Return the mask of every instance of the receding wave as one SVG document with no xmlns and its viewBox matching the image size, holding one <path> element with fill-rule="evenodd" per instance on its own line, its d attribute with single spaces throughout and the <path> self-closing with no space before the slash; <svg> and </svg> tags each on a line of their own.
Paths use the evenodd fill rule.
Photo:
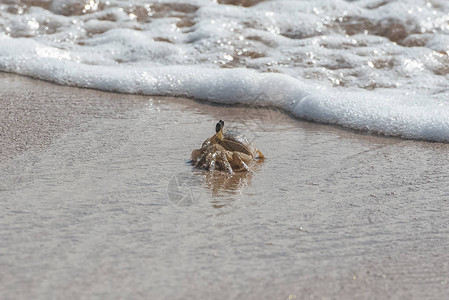
<svg viewBox="0 0 449 300">
<path fill-rule="evenodd" d="M 228 104 L 267 105 L 280 108 L 299 118 L 365 131 L 400 137 L 445 142 L 449 140 L 449 3 L 419 0 L 389 1 L 332 1 L 234 0 L 228 1 L 188 0 L 133 1 L 125 5 L 122 1 L 31 0 L 27 1 L 10 1 L 0 5 L 0 71 L 13 72 L 62 84 L 125 93 L 182 96 Z"/>
<path fill-rule="evenodd" d="M 361 130 L 401 137 L 445 142 L 449 142 L 449 110 L 445 103 L 418 96 L 411 99 L 407 96 L 389 93 L 372 93 L 365 91 L 349 91 L 333 88 L 314 86 L 285 74 L 263 73 L 241 68 L 228 69 L 212 68 L 199 68 L 195 66 L 168 66 L 147 68 L 143 67 L 105 66 L 82 64 L 65 59 L 59 54 L 61 50 L 39 45 L 36 41 L 15 39 L 3 37 L 0 64 L 0 69 L 62 84 L 123 93 L 135 93 L 149 95 L 160 95 L 181 96 L 227 104 L 243 104 L 272 106 L 280 108 L 300 118 Z M 14 55 L 19 51 L 23 54 L 20 56 Z"/>
</svg>

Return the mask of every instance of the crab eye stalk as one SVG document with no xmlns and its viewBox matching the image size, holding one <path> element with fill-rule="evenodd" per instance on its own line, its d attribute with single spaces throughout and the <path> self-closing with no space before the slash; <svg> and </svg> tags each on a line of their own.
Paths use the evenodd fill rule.
<svg viewBox="0 0 449 300">
<path fill-rule="evenodd" d="M 224 121 L 220 120 L 216 125 L 216 133 L 218 133 L 224 126 Z"/>
</svg>

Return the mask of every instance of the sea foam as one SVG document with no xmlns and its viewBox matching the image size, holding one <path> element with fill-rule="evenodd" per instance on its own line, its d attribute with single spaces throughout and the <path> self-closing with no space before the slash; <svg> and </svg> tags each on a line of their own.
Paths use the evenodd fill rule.
<svg viewBox="0 0 449 300">
<path fill-rule="evenodd" d="M 0 34 L 0 70 L 29 76 L 62 84 L 125 93 L 152 95 L 181 96 L 231 105 L 236 103 L 277 107 L 299 118 L 370 132 L 407 138 L 444 142 L 449 142 L 448 45 L 447 30 L 443 23 L 448 20 L 449 5 L 440 5 L 438 11 L 424 2 L 419 5 L 412 1 L 409 7 L 399 3 L 386 5 L 372 1 L 364 1 L 361 5 L 343 1 L 267 1 L 248 7 L 215 4 L 208 1 L 160 1 L 147 7 L 138 0 L 123 8 L 119 1 L 98 2 L 96 6 L 79 5 L 77 1 L 55 1 L 48 7 L 28 7 L 0 5 L 0 25 L 4 32 Z"/>
</svg>

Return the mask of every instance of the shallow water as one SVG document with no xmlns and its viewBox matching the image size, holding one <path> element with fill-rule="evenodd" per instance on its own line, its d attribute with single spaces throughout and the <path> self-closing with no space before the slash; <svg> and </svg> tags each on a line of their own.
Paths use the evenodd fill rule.
<svg viewBox="0 0 449 300">
<path fill-rule="evenodd" d="M 449 6 L 447 1 L 433 0 L 380 1 L 376 0 L 351 1 L 335 0 L 305 1 L 250 1 L 168 0 L 148 2 L 140 1 L 98 0 L 80 1 L 69 0 L 39 1 L 6 0 L 0 4 L 0 70 L 22 74 L 63 84 L 126 93 L 153 95 L 180 96 L 229 104 L 241 103 L 251 105 L 255 103 L 285 110 L 299 118 L 361 130 L 408 138 L 444 142 L 449 141 L 448 79 L 449 69 Z"/>
<path fill-rule="evenodd" d="M 3 299 L 36 299 L 63 298 L 71 299 L 168 298 L 286 299 L 295 295 L 297 299 L 369 297 L 392 298 L 443 298 L 449 289 L 447 279 L 448 266 L 447 203 L 449 198 L 447 144 L 418 142 L 364 135 L 327 126 L 295 120 L 275 110 L 219 106 L 182 99 L 124 95 L 65 87 L 3 74 L 1 78 L 1 128 L 8 128 L 10 120 L 17 120 L 15 128 L 7 129 L 0 143 L 3 155 L 0 164 L 0 288 Z M 238 128 L 246 133 L 268 158 L 252 172 L 233 177 L 193 170 L 187 162 L 191 151 L 213 132 L 217 119 L 224 119 L 228 127 Z"/>
</svg>

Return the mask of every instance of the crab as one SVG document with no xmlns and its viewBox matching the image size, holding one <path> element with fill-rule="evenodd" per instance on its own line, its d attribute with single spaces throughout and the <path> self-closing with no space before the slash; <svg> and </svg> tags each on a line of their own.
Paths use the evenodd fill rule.
<svg viewBox="0 0 449 300">
<path fill-rule="evenodd" d="M 232 174 L 239 172 L 250 171 L 250 165 L 255 161 L 259 161 L 265 158 L 261 152 L 247 140 L 245 136 L 235 131 L 228 131 L 223 134 L 224 122 L 225 121 L 221 120 L 216 124 L 216 134 L 204 141 L 201 148 L 193 151 L 191 155 L 191 162 L 195 167 L 211 171 L 214 170 L 223 171 Z"/>
</svg>

